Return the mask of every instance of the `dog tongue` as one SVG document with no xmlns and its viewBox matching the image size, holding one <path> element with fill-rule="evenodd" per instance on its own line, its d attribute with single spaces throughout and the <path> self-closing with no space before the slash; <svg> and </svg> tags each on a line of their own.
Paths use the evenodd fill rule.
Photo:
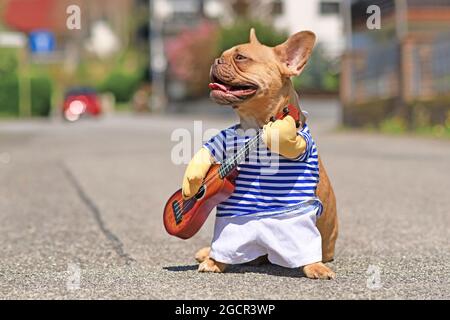
<svg viewBox="0 0 450 320">
<path fill-rule="evenodd" d="M 212 90 L 220 90 L 225 92 L 229 90 L 228 89 L 225 85 L 218 83 L 209 83 L 209 88 Z"/>
</svg>

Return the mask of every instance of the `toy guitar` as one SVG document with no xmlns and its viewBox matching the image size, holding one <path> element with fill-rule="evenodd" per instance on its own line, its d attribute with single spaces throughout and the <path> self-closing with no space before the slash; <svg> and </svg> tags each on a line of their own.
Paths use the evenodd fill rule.
<svg viewBox="0 0 450 320">
<path fill-rule="evenodd" d="M 170 197 L 165 206 L 163 216 L 164 225 L 168 233 L 183 239 L 188 239 L 198 232 L 208 217 L 213 208 L 228 198 L 234 192 L 235 186 L 234 181 L 239 174 L 237 168 L 240 163 L 245 160 L 251 151 L 255 149 L 262 134 L 260 129 L 256 136 L 247 141 L 243 148 L 232 157 L 221 164 L 213 164 L 210 168 L 199 191 L 191 198 L 184 201 L 181 189 L 177 191 Z M 288 115 L 292 116 L 298 128 L 300 124 L 299 119 L 300 116 L 298 108 L 292 105 L 287 105 L 282 112 L 275 117 L 270 118 L 272 122 L 278 119 L 282 119 Z"/>
</svg>

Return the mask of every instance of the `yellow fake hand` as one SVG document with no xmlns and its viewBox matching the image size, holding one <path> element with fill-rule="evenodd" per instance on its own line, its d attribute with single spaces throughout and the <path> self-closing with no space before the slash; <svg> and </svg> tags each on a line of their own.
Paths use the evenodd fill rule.
<svg viewBox="0 0 450 320">
<path fill-rule="evenodd" d="M 264 142 L 270 150 L 290 159 L 295 159 L 305 152 L 306 148 L 306 142 L 301 136 L 297 135 L 297 130 L 295 121 L 292 117 L 288 115 L 284 119 L 273 122 L 270 122 L 263 127 L 263 140 Z"/>
<path fill-rule="evenodd" d="M 186 169 L 183 179 L 182 186 L 182 190 L 183 198 L 186 199 L 193 197 L 199 190 L 208 171 L 213 162 L 213 160 L 208 150 L 202 147 L 194 156 L 189 163 Z"/>
</svg>

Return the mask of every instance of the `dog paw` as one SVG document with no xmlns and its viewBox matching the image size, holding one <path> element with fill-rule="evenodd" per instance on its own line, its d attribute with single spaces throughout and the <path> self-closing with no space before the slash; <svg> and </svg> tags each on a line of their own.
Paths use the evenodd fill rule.
<svg viewBox="0 0 450 320">
<path fill-rule="evenodd" d="M 201 272 L 208 272 L 221 273 L 225 270 L 226 266 L 226 264 L 214 261 L 215 260 L 209 258 L 199 264 L 198 271 Z"/>
<path fill-rule="evenodd" d="M 303 272 L 305 276 L 311 279 L 324 279 L 329 280 L 334 279 L 336 278 L 336 274 L 329 268 L 321 262 L 320 262 L 312 264 L 308 265 L 307 265 L 303 267 Z"/>
<path fill-rule="evenodd" d="M 197 251 L 197 253 L 195 255 L 195 260 L 200 263 L 204 262 L 209 256 L 210 251 L 210 247 L 205 247 Z"/>
</svg>

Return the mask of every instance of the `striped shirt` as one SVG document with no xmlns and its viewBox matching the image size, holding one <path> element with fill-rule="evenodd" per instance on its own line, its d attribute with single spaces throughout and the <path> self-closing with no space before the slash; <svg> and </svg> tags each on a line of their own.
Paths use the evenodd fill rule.
<svg viewBox="0 0 450 320">
<path fill-rule="evenodd" d="M 254 216 L 276 216 L 289 213 L 301 214 L 306 209 L 317 209 L 319 216 L 323 208 L 320 201 L 315 194 L 319 178 L 318 151 L 306 124 L 296 132 L 306 140 L 306 151 L 296 159 L 288 159 L 276 153 L 270 151 L 262 141 L 258 141 L 258 147 L 250 153 L 238 167 L 239 174 L 235 181 L 236 188 L 229 198 L 217 206 L 217 217 Z M 222 131 L 205 143 L 204 147 L 208 149 L 217 163 L 222 163 L 240 151 L 248 140 L 257 133 L 247 135 L 240 129 L 238 124 Z"/>
</svg>

